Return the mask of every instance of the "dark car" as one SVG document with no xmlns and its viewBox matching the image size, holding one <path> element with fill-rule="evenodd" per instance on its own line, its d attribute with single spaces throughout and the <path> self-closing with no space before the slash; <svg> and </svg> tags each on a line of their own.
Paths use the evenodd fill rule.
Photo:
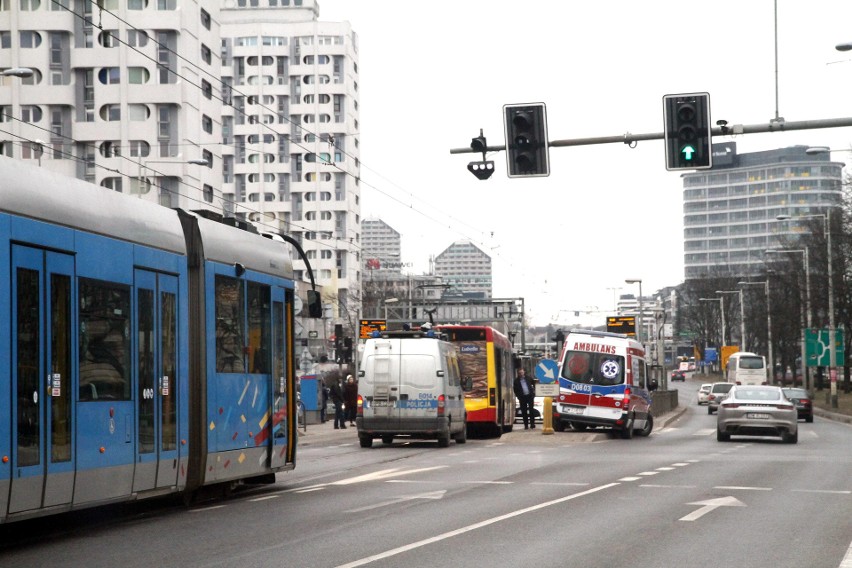
<svg viewBox="0 0 852 568">
<path fill-rule="evenodd" d="M 673 381 L 680 381 L 685 382 L 685 375 L 684 371 L 678 370 L 673 370 L 671 373 L 670 380 Z"/>
<path fill-rule="evenodd" d="M 787 398 L 796 405 L 798 415 L 798 419 L 805 419 L 805 421 L 809 423 L 813 422 L 813 405 L 811 396 L 807 390 L 800 388 L 781 388 Z"/>
<path fill-rule="evenodd" d="M 733 386 L 733 383 L 723 382 L 717 382 L 712 384 L 708 397 L 708 414 L 712 414 L 717 411 L 720 403 L 727 395 Z"/>
</svg>

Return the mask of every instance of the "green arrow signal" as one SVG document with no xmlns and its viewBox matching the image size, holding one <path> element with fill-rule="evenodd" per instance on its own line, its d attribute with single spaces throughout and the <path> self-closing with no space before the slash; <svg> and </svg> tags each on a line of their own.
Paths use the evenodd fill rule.
<svg viewBox="0 0 852 568">
<path fill-rule="evenodd" d="M 695 148 L 690 145 L 685 145 L 681 150 L 682 155 L 686 161 L 691 161 L 696 151 Z"/>
</svg>

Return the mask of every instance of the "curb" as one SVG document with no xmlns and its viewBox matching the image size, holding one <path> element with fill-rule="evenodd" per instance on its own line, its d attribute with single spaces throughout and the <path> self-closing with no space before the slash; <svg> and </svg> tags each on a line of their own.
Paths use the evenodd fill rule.
<svg viewBox="0 0 852 568">
<path fill-rule="evenodd" d="M 852 416 L 828 411 L 824 410 L 821 408 L 814 406 L 813 411 L 814 411 L 814 415 L 823 418 L 834 421 L 848 424 L 852 424 Z"/>
</svg>

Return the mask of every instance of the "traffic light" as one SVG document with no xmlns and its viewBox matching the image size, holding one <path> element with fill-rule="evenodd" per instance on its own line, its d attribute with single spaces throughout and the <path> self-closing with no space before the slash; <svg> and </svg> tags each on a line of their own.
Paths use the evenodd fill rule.
<svg viewBox="0 0 852 568">
<path fill-rule="evenodd" d="M 352 338 L 348 337 L 344 337 L 343 342 L 343 363 L 352 363 L 353 347 L 353 342 Z"/>
<path fill-rule="evenodd" d="M 544 103 L 518 104 L 504 105 L 504 125 L 507 155 L 508 177 L 544 177 L 549 175 L 549 152 L 547 132 L 546 108 Z"/>
<path fill-rule="evenodd" d="M 664 134 L 667 170 L 696 169 L 706 169 L 712 167 L 711 142 L 712 136 L 710 114 L 710 102 L 708 93 L 693 93 L 687 94 L 665 95 L 663 99 L 664 105 Z"/>
<path fill-rule="evenodd" d="M 343 347 L 343 324 L 335 324 L 334 331 L 334 341 L 335 357 L 340 360 L 341 356 Z"/>
</svg>

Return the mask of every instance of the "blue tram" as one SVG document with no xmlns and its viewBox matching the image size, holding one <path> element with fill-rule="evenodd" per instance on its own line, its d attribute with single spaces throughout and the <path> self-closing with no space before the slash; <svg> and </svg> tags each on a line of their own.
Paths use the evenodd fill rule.
<svg viewBox="0 0 852 568">
<path fill-rule="evenodd" d="M 189 495 L 205 486 L 253 481 L 272 482 L 276 472 L 294 468 L 296 455 L 294 339 L 294 286 L 290 247 L 284 242 L 189 211 L 169 209 L 0 156 L 0 338 L 0 467 L 0 523 L 107 503 L 173 493 Z"/>
</svg>

